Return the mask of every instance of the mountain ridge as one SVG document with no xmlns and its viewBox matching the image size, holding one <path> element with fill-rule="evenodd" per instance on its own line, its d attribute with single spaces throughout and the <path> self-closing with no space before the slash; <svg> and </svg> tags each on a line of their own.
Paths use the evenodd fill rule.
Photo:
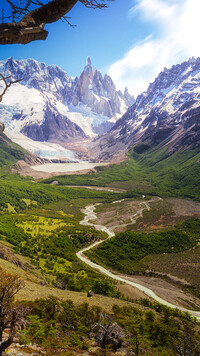
<svg viewBox="0 0 200 356">
<path fill-rule="evenodd" d="M 196 59 L 192 58 L 187 61 L 174 66 L 170 69 L 164 69 L 158 76 L 153 83 L 150 84 L 146 92 L 142 93 L 137 97 L 135 102 L 127 111 L 116 123 L 109 132 L 95 139 L 92 144 L 92 150 L 95 156 L 99 159 L 110 159 L 115 155 L 122 151 L 126 151 L 133 146 L 139 143 L 147 142 L 150 146 L 160 144 L 169 144 L 169 149 L 173 153 L 183 146 L 199 147 L 200 125 L 199 119 L 200 113 L 200 58 Z"/>
</svg>

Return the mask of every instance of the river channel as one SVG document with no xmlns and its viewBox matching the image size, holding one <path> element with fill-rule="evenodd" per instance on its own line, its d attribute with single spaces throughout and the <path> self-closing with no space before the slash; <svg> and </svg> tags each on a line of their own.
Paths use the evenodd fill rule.
<svg viewBox="0 0 200 356">
<path fill-rule="evenodd" d="M 112 272 L 109 270 L 89 260 L 83 253 L 102 243 L 104 240 L 100 240 L 85 248 L 81 250 L 76 254 L 79 259 L 91 267 L 97 270 L 103 274 L 111 278 L 134 287 L 138 289 L 148 296 L 161 304 L 165 305 L 172 308 L 176 308 L 184 312 L 188 312 L 194 317 L 196 317 L 200 322 L 200 311 L 196 311 L 187 309 L 183 307 L 177 306 L 165 300 L 157 295 L 150 289 L 144 286 L 134 282 L 128 280 L 117 274 Z M 90 221 L 97 219 L 97 215 L 96 215 L 95 211 L 97 204 L 93 204 L 86 206 L 83 212 L 85 215 L 84 219 L 79 223 L 87 226 L 93 226 L 97 230 L 105 232 L 108 234 L 108 239 L 116 235 L 113 230 L 106 227 L 102 225 L 96 224 Z M 135 223 L 138 217 L 141 217 L 144 210 L 151 210 L 149 203 L 153 202 L 151 200 L 147 201 L 141 202 L 140 207 L 137 212 L 132 218 L 132 223 Z M 156 198 L 159 199 L 161 198 Z"/>
</svg>

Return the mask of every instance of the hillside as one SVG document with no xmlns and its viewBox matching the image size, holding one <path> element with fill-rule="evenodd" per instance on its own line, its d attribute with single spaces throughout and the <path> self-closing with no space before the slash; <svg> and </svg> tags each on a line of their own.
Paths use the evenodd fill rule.
<svg viewBox="0 0 200 356">
<path fill-rule="evenodd" d="M 0 135 L 0 167 L 2 167 L 6 165 L 10 165 L 16 162 L 17 160 L 26 158 L 25 157 L 25 151 L 18 146 L 16 145 L 10 140 L 2 133 Z"/>
</svg>

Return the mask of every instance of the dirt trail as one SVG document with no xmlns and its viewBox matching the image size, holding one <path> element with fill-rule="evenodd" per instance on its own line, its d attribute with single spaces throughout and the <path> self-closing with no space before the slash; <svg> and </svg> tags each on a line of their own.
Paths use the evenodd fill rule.
<svg viewBox="0 0 200 356">
<path fill-rule="evenodd" d="M 104 241 L 98 241 L 83 249 L 76 254 L 78 258 L 94 269 L 96 269 L 103 274 L 120 282 L 125 283 L 138 289 L 148 296 L 152 298 L 158 302 L 162 304 L 172 308 L 176 308 L 184 312 L 188 312 L 194 317 L 200 320 L 200 311 L 196 311 L 187 309 L 183 307 L 175 305 L 158 296 L 154 291 L 147 287 L 141 284 L 137 283 L 132 280 L 128 279 L 131 276 L 122 276 L 115 274 L 107 269 L 91 261 L 84 255 L 84 251 L 85 252 L 102 243 Z M 91 220 L 97 219 L 97 214 L 96 216 L 95 211 L 97 204 L 92 204 L 88 206 L 83 210 L 85 215 L 84 219 L 79 224 L 85 225 L 94 226 L 97 230 L 106 232 L 108 235 L 108 239 L 116 235 L 113 230 L 102 225 L 92 223 Z M 149 204 L 155 200 L 155 198 L 146 202 L 141 202 L 140 207 L 137 212 L 132 218 L 132 224 L 140 217 L 142 216 L 144 210 L 150 210 L 151 208 Z M 156 199 L 160 200 L 161 198 L 157 197 Z M 166 293 L 167 296 L 167 290 Z"/>
</svg>

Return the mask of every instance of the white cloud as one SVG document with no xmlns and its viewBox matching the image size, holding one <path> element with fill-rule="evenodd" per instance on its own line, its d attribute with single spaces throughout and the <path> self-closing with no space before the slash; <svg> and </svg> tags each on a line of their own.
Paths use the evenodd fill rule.
<svg viewBox="0 0 200 356">
<path fill-rule="evenodd" d="M 132 7 L 129 12 L 129 17 L 135 16 L 135 14 L 139 13 L 143 18 L 144 19 L 151 19 L 161 21 L 168 19 L 170 19 L 174 14 L 176 10 L 176 4 L 171 4 L 168 2 L 161 0 L 151 0 L 153 1 L 145 0 L 137 0 L 137 4 Z"/>
<path fill-rule="evenodd" d="M 200 0 L 182 0 L 181 4 L 179 0 L 137 0 L 136 5 L 131 8 L 129 12 L 129 18 L 135 18 L 135 16 L 139 16 L 142 22 L 141 25 L 144 25 L 144 21 L 148 22 L 157 23 L 157 30 L 141 42 L 137 43 L 125 54 L 123 58 L 112 64 L 108 71 L 118 88 L 123 89 L 126 85 L 134 95 L 136 95 L 147 89 L 149 83 L 152 82 L 159 73 L 165 67 L 170 67 L 174 64 L 179 63 L 193 56 L 197 57 L 200 56 L 199 18 L 200 8 Z"/>
</svg>

